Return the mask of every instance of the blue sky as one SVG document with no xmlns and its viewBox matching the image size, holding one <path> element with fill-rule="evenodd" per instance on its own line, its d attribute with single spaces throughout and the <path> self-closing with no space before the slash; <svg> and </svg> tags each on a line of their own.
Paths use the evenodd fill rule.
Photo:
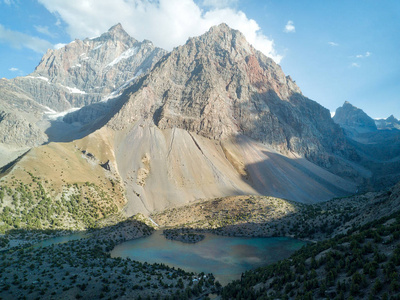
<svg viewBox="0 0 400 300">
<path fill-rule="evenodd" d="M 131 35 L 139 40 L 150 39 L 156 45 L 169 50 L 184 43 L 188 37 L 203 34 L 210 26 L 224 22 L 236 29 L 240 29 L 254 46 L 277 61 L 282 67 L 284 72 L 295 80 L 305 95 L 333 111 L 347 101 L 362 109 L 373 118 L 387 117 L 392 114 L 400 118 L 400 1 L 396 0 L 303 0 L 266 0 L 262 1 L 248 0 L 71 0 L 0 0 L 0 77 L 10 78 L 27 75 L 32 72 L 48 48 L 57 48 L 77 38 L 93 37 L 99 35 L 113 25 L 120 22 Z"/>
</svg>

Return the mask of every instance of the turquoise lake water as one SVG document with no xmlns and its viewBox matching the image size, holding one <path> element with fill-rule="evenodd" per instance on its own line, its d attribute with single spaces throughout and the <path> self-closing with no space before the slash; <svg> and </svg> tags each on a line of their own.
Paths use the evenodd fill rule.
<svg viewBox="0 0 400 300">
<path fill-rule="evenodd" d="M 45 240 L 42 241 L 34 245 L 34 247 L 44 247 L 49 246 L 55 244 L 65 243 L 74 240 L 76 240 L 84 238 L 88 238 L 90 235 L 84 232 L 80 232 L 76 233 L 73 233 L 73 234 L 56 237 Z"/>
<path fill-rule="evenodd" d="M 272 238 L 255 238 L 227 237 L 210 234 L 205 234 L 206 238 L 202 241 L 195 244 L 188 244 L 177 241 L 173 241 L 165 239 L 161 231 L 157 231 L 149 237 L 128 241 L 116 246 L 111 252 L 111 257 L 120 257 L 124 258 L 128 257 L 136 261 L 152 263 L 163 263 L 172 267 L 178 267 L 190 272 L 196 272 L 213 273 L 217 280 L 224 285 L 235 279 L 239 279 L 242 272 L 262 266 L 270 264 L 282 259 L 287 258 L 295 251 L 301 248 L 306 242 L 284 237 Z"/>
</svg>

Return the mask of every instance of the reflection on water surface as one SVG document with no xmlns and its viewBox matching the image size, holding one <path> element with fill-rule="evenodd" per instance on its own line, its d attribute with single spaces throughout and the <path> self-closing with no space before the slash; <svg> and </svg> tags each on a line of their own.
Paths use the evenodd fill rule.
<svg viewBox="0 0 400 300">
<path fill-rule="evenodd" d="M 276 238 L 257 238 L 227 237 L 210 234 L 205 234 L 206 238 L 202 241 L 195 244 L 188 244 L 177 241 L 168 240 L 163 237 L 161 231 L 157 231 L 149 237 L 128 241 L 116 246 L 111 253 L 111 257 L 127 257 L 141 262 L 156 263 L 163 263 L 170 266 L 178 267 L 190 272 L 196 272 L 213 273 L 215 276 L 223 285 L 234 279 L 239 279 L 242 272 L 258 267 L 267 265 L 290 256 L 295 251 L 301 248 L 305 242 L 289 238 L 282 237 Z"/>
</svg>

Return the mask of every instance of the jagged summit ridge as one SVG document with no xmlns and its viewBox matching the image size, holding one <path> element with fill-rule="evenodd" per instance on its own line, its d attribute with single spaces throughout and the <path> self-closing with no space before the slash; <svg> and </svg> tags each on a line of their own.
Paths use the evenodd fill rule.
<svg viewBox="0 0 400 300">
<path fill-rule="evenodd" d="M 80 40 L 77 39 L 61 48 L 54 50 L 50 49 L 43 57 L 33 73 L 25 77 L 16 78 L 14 81 L 18 86 L 32 95 L 36 101 L 56 111 L 63 111 L 73 107 L 80 107 L 103 100 L 108 95 L 117 91 L 142 74 L 147 72 L 167 51 L 156 47 L 147 41 L 139 42 L 125 31 L 120 23 L 110 28 L 107 32 L 96 38 Z"/>
<path fill-rule="evenodd" d="M 112 38 L 115 41 L 119 41 L 130 40 L 138 42 L 137 41 L 137 40 L 130 36 L 125 30 L 121 24 L 122 23 L 119 23 L 115 25 L 111 27 L 110 27 L 108 31 L 102 34 L 98 37 L 90 39 L 84 39 L 87 40 L 105 41 Z"/>
<path fill-rule="evenodd" d="M 20 147 L 30 147 L 54 140 L 65 140 L 59 135 L 67 132 L 66 128 L 59 130 L 63 124 L 58 124 L 56 130 L 48 129 L 58 114 L 94 103 L 116 97 L 128 86 L 153 66 L 166 51 L 156 47 L 149 41 L 140 42 L 127 34 L 121 24 L 117 24 L 97 38 L 74 41 L 57 50 L 50 49 L 43 57 L 33 73 L 23 77 L 19 77 L 9 80 L 0 80 L 0 108 L 8 117 L 0 122 L 1 131 L 6 133 L 1 139 L 3 143 Z M 68 127 L 68 139 L 83 137 L 75 132 L 79 130 L 79 126 Z M 7 126 L 15 128 L 7 134 Z M 14 118 L 15 122 L 10 123 Z"/>
</svg>

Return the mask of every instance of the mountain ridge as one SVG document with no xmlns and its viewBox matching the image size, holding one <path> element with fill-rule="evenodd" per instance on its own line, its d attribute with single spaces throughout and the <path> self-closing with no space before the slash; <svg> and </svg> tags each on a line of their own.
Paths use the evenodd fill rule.
<svg viewBox="0 0 400 300">
<path fill-rule="evenodd" d="M 251 46 L 240 32 L 223 24 L 213 27 L 203 35 L 189 39 L 185 45 L 176 48 L 153 64 L 149 71 L 131 81 L 121 90 L 121 94 L 102 102 L 94 103 L 64 117 L 69 126 L 81 123 L 79 139 L 59 140 L 67 143 L 58 147 L 71 149 L 71 145 L 89 153 L 103 164 L 108 161 L 115 173 L 115 178 L 120 178 L 117 186 L 125 191 L 126 203 L 123 212 L 129 216 L 139 212 L 146 214 L 203 198 L 248 194 L 265 194 L 308 203 L 325 200 L 354 193 L 363 179 L 353 161 L 357 159 L 357 155 L 338 126 L 331 120 L 329 111 L 317 103 L 305 97 L 292 79 L 284 74 L 280 66 Z M 103 39 L 127 37 L 121 26 L 117 25 L 98 38 L 98 44 L 89 44 L 93 48 L 102 49 Z M 62 49 L 73 51 L 65 57 L 80 55 L 81 47 L 90 40 L 86 39 Z M 28 158 L 18 163 L 16 169 L 33 170 Z M 110 175 L 101 168 L 92 168 L 99 178 Z M 70 185 L 76 177 L 71 169 L 65 171 Z M 63 164 L 62 150 L 51 160 Z M 51 65 L 48 54 L 39 66 Z M 53 69 L 49 68 L 48 75 L 59 69 L 56 63 Z M 92 163 L 75 157 L 76 163 Z M 90 145 L 94 140 L 98 145 L 94 148 Z M 136 52 L 128 58 L 135 59 Z M 61 76 L 51 80 L 63 80 Z M 109 59 L 102 64 L 111 64 Z M 47 73 L 36 73 L 42 76 Z M 58 182 L 60 186 L 66 183 Z"/>
<path fill-rule="evenodd" d="M 106 33 L 94 39 L 76 40 L 58 49 L 48 50 L 32 73 L 26 76 L 8 80 L 2 78 L 0 86 L 0 111 L 14 116 L 10 119 L 20 120 L 14 122 L 17 130 L 8 132 L 0 126 L 0 133 L 4 135 L 3 141 L 4 149 L 6 141 L 12 147 L 23 148 L 37 146 L 50 141 L 66 141 L 83 137 L 88 131 L 81 126 L 85 124 L 59 122 L 60 118 L 70 110 L 117 97 L 123 89 L 134 81 L 149 69 L 166 51 L 156 47 L 149 41 L 140 42 L 128 35 L 119 23 L 109 29 Z M 6 159 L 0 163 L 5 164 L 17 156 L 11 151 L 3 150 Z M 10 105 L 11 101 L 17 105 Z M 21 115 L 25 121 L 21 121 Z M 3 127 L 7 124 L 3 121 Z"/>
</svg>

